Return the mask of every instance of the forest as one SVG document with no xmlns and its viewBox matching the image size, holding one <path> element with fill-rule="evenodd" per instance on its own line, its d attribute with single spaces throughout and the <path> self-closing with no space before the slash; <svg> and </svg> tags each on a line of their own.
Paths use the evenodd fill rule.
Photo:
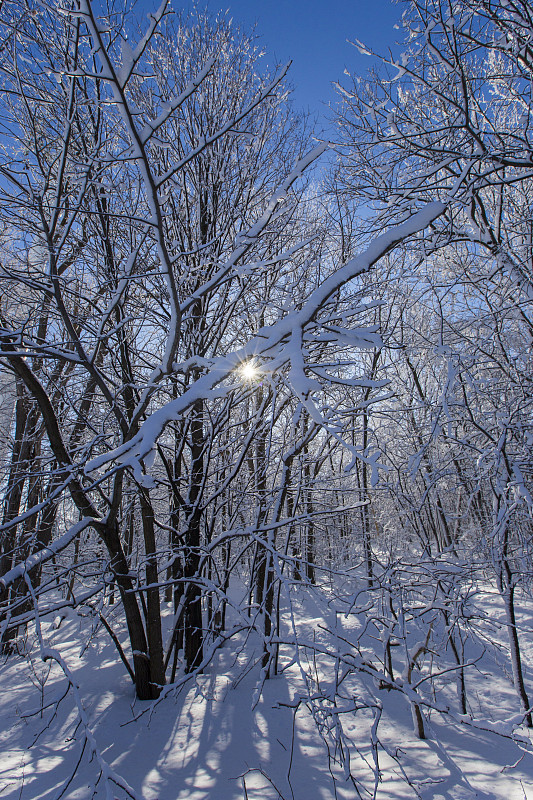
<svg viewBox="0 0 533 800">
<path fill-rule="evenodd" d="M 401 56 L 374 53 L 355 40 L 374 66 L 339 81 L 326 137 L 291 101 L 290 65 L 266 68 L 259 40 L 226 14 L 174 11 L 167 1 L 141 15 L 120 0 L 2 0 L 0 21 L 0 797 L 14 800 L 396 800 L 533 799 L 533 7 L 528 0 L 399 0 Z"/>
</svg>

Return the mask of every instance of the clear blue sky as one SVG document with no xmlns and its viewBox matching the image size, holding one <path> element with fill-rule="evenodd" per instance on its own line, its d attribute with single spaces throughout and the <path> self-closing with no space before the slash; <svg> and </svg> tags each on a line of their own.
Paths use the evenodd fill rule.
<svg viewBox="0 0 533 800">
<path fill-rule="evenodd" d="M 227 10 L 234 20 L 250 30 L 255 23 L 262 45 L 268 53 L 268 63 L 285 63 L 292 59 L 290 78 L 295 87 L 294 101 L 299 106 L 314 113 L 325 113 L 324 103 L 334 101 L 335 93 L 331 85 L 333 81 L 342 82 L 345 67 L 359 74 L 364 73 L 372 63 L 372 59 L 362 55 L 347 40 L 358 39 L 373 49 L 386 52 L 401 36 L 401 32 L 393 28 L 401 16 L 404 5 L 390 0 L 205 0 L 195 0 L 198 8 L 206 7 L 213 13 Z M 175 0 L 171 3 L 176 10 L 192 8 L 194 0 Z M 158 5 L 157 0 L 140 0 L 138 7 L 148 10 Z"/>
<path fill-rule="evenodd" d="M 385 51 L 399 39 L 401 32 L 394 29 L 405 6 L 386 0 L 209 0 L 208 8 L 213 11 L 228 9 L 234 20 L 248 26 L 257 23 L 257 31 L 268 54 L 282 62 L 293 61 L 290 74 L 295 87 L 295 102 L 313 112 L 323 110 L 322 103 L 334 100 L 335 93 L 331 85 L 332 81 L 342 82 L 344 67 L 359 73 L 365 72 L 372 63 L 371 59 L 360 54 L 347 40 L 358 39 L 374 49 Z"/>
</svg>

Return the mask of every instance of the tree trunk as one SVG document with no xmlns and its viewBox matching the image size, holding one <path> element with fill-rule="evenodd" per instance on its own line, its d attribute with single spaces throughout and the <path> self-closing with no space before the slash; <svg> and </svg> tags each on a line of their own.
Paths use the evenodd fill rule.
<svg viewBox="0 0 533 800">
<path fill-rule="evenodd" d="M 204 443 L 203 420 L 203 401 L 197 401 L 191 410 L 191 424 L 190 428 L 191 444 L 191 477 L 185 514 L 187 522 L 184 567 L 184 577 L 186 581 L 186 602 L 184 618 L 184 649 L 186 669 L 190 671 L 198 668 L 203 660 L 203 639 L 202 594 L 198 581 L 199 577 L 201 534 L 201 510 L 199 506 L 204 477 Z"/>
<path fill-rule="evenodd" d="M 501 588 L 500 593 L 504 602 L 507 632 L 509 641 L 513 680 L 520 702 L 523 711 L 525 715 L 525 720 L 528 728 L 533 728 L 533 721 L 530 709 L 530 702 L 526 690 L 524 681 L 520 647 L 517 630 L 514 599 L 515 589 L 511 582 L 513 579 L 506 561 L 504 566 L 508 572 L 506 586 L 500 581 Z"/>
<path fill-rule="evenodd" d="M 146 626 L 152 683 L 154 696 L 158 696 L 160 692 L 159 687 L 163 686 L 165 682 L 160 600 L 159 589 L 157 585 L 158 581 L 157 554 L 154 524 L 154 512 L 146 490 L 141 489 L 140 498 L 146 558 L 145 574 L 148 587 L 146 591 L 146 601 L 147 609 Z"/>
</svg>

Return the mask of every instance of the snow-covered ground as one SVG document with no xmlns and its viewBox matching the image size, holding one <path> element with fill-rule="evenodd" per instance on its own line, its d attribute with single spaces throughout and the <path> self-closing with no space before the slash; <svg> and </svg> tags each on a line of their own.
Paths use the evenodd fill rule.
<svg viewBox="0 0 533 800">
<path fill-rule="evenodd" d="M 351 674 L 342 681 L 334 707 L 328 700 L 335 682 L 335 659 L 319 653 L 314 659 L 309 650 L 282 646 L 280 653 L 281 674 L 264 682 L 260 694 L 261 668 L 256 662 L 257 641 L 243 632 L 226 643 L 207 671 L 154 705 L 135 701 L 132 685 L 111 643 L 101 630 L 86 644 L 91 622 L 71 611 L 58 628 L 49 621 L 42 624 L 48 644 L 58 649 L 74 676 L 99 755 L 143 800 L 345 800 L 373 796 L 375 776 L 370 734 L 376 711 L 371 699 L 384 707 L 378 729 L 380 777 L 375 796 L 381 800 L 421 797 L 425 800 L 492 800 L 533 800 L 533 758 L 509 739 L 451 722 L 447 716 L 431 713 L 425 742 L 414 736 L 409 703 L 400 692 L 381 689 L 370 679 Z M 0 705 L 0 799 L 5 800 L 52 800 L 71 778 L 63 796 L 69 800 L 127 797 L 125 791 L 99 777 L 100 767 L 88 744 L 82 754 L 83 730 L 71 690 L 56 709 L 54 702 L 66 689 L 66 682 L 56 665 L 43 664 L 35 647 L 31 659 L 12 656 L 2 666 Z M 361 624 L 361 617 L 337 613 L 335 597 L 327 590 L 294 589 L 293 616 L 299 638 L 326 646 L 333 638 L 326 628 L 348 639 Z M 494 723 L 516 714 L 518 707 L 511 681 L 487 653 L 471 672 L 467 688 L 471 713 Z M 484 600 L 495 618 L 500 612 L 496 598 Z M 299 699 L 314 694 L 314 715 Z M 522 637 L 527 661 L 532 649 L 525 632 Z M 339 719 L 343 728 L 342 758 L 338 745 Z M 530 621 L 531 611 L 522 615 L 524 626 Z M 455 702 L 450 682 L 450 707 Z M 354 710 L 354 705 L 366 705 L 368 709 Z M 347 763 L 356 782 L 348 777 Z M 286 639 L 292 635 L 286 624 Z"/>
</svg>

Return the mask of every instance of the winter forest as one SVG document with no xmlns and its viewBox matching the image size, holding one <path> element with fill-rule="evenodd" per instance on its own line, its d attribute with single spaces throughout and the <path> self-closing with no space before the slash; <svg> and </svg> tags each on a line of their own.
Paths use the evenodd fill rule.
<svg viewBox="0 0 533 800">
<path fill-rule="evenodd" d="M 0 796 L 4 800 L 472 800 L 533 800 L 533 7 L 528 0 L 402 0 L 398 5 L 400 55 L 370 53 L 368 73 L 341 76 L 326 136 L 291 102 L 290 65 L 267 69 L 257 37 L 226 14 L 180 13 L 165 1 L 147 14 L 116 0 L 2 0 L 0 14 Z"/>
</svg>

